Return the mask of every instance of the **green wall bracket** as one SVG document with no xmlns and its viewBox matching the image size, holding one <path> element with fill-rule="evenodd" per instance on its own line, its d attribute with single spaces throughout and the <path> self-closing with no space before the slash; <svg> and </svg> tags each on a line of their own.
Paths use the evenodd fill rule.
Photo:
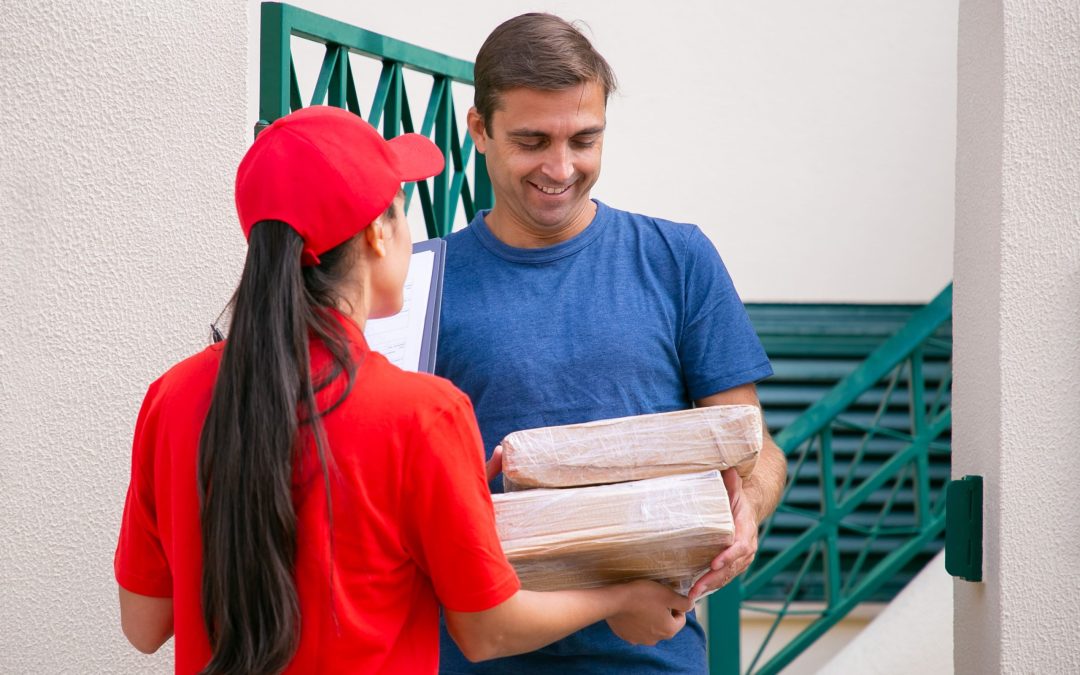
<svg viewBox="0 0 1080 675">
<path fill-rule="evenodd" d="M 949 483 L 946 496 L 946 523 L 945 564 L 946 570 L 950 575 L 972 582 L 982 582 L 983 498 L 983 481 L 981 476 L 969 475 Z"/>
</svg>

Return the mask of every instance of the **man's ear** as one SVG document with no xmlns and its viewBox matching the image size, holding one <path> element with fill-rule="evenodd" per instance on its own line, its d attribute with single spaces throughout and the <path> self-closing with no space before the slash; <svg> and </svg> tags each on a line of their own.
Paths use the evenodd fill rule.
<svg viewBox="0 0 1080 675">
<path fill-rule="evenodd" d="M 365 229 L 364 235 L 370 248 L 378 258 L 382 258 L 386 256 L 386 249 L 384 231 L 381 216 Z"/>
<path fill-rule="evenodd" d="M 476 150 L 481 154 L 486 154 L 486 141 L 487 137 L 486 128 L 483 117 L 474 106 L 469 109 L 467 116 L 467 125 L 469 133 L 473 140 Z"/>
</svg>

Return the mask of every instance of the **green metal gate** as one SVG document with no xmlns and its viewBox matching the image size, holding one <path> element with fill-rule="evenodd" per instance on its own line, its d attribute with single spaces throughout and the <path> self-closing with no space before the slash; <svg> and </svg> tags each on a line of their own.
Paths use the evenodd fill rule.
<svg viewBox="0 0 1080 675">
<path fill-rule="evenodd" d="M 473 85 L 473 64 L 281 3 L 263 3 L 261 10 L 260 99 L 258 130 L 286 114 L 307 105 L 329 105 L 347 109 L 380 128 L 386 139 L 414 131 L 433 139 L 446 158 L 446 169 L 432 180 L 406 186 L 406 201 L 411 200 L 414 186 L 418 186 L 425 225 L 429 238 L 449 234 L 459 204 L 463 207 L 466 220 L 471 220 L 477 210 L 491 208 L 493 198 L 483 156 L 474 150 L 472 140 L 459 123 L 451 88 Z M 293 37 L 326 46 L 315 87 L 307 99 L 300 90 L 292 50 Z M 350 56 L 378 60 L 383 66 L 370 106 L 362 109 Z M 416 126 L 404 82 L 405 69 L 430 75 L 434 80 L 420 127 Z"/>
<path fill-rule="evenodd" d="M 773 617 L 770 631 L 748 660 L 747 673 L 778 673 L 862 601 L 888 602 L 943 546 L 946 486 L 950 472 L 951 372 L 951 318 L 952 288 L 950 284 L 927 306 L 748 305 L 751 318 L 775 367 L 776 375 L 758 386 L 760 397 L 777 442 L 789 458 L 789 479 L 778 511 L 761 526 L 758 556 L 737 587 L 710 597 L 710 663 L 713 673 L 741 673 L 737 628 L 739 611 Z M 778 626 L 796 615 L 810 624 L 786 645 L 773 645 Z"/>
</svg>

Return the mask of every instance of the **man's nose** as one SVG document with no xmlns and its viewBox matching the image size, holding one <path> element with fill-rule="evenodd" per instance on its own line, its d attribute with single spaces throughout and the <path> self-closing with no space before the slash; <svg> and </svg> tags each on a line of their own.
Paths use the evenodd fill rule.
<svg viewBox="0 0 1080 675">
<path fill-rule="evenodd" d="M 556 145 L 550 148 L 545 160 L 543 167 L 543 171 L 544 175 L 556 183 L 561 185 L 567 183 L 572 177 L 574 173 L 573 158 L 569 148 L 564 145 Z"/>
</svg>

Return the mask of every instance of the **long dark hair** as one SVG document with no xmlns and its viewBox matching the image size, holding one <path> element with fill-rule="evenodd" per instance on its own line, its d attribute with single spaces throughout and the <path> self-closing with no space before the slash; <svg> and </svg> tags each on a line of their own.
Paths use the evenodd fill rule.
<svg viewBox="0 0 1080 675">
<path fill-rule="evenodd" d="M 202 608 L 213 656 L 201 674 L 277 673 L 286 668 L 297 648 L 300 630 L 299 604 L 294 577 L 297 525 L 293 499 L 294 467 L 299 453 L 314 444 L 325 482 L 329 515 L 331 467 L 320 418 L 349 394 L 355 373 L 347 338 L 337 318 L 328 310 L 342 302 L 338 291 L 352 263 L 352 240 L 320 255 L 319 266 L 301 267 L 302 239 L 291 227 L 280 221 L 263 221 L 252 228 L 244 270 L 233 300 L 232 322 L 199 445 L 198 476 L 203 553 Z M 323 373 L 310 373 L 309 344 L 312 337 L 324 344 L 331 356 L 331 367 Z M 349 378 L 343 395 L 320 412 L 315 394 L 340 376 Z"/>
</svg>

